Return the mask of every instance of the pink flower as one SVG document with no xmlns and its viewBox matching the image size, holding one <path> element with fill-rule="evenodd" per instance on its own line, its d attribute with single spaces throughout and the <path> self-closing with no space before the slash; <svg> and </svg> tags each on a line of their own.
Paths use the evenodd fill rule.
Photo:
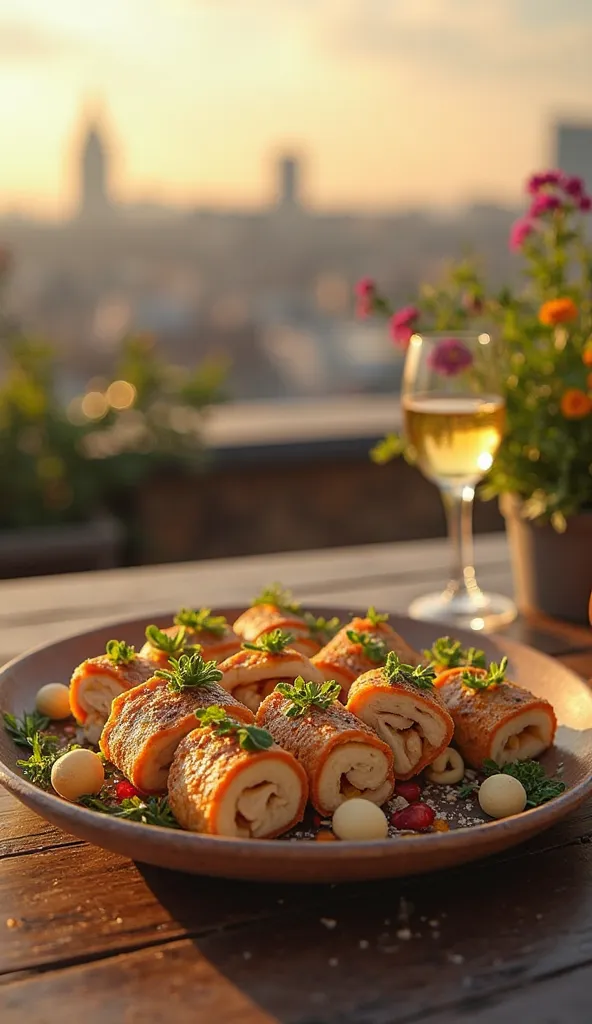
<svg viewBox="0 0 592 1024">
<path fill-rule="evenodd" d="M 410 339 L 414 332 L 414 325 L 421 312 L 415 306 L 406 306 L 394 313 L 390 320 L 390 330 L 391 336 L 395 344 L 405 348 L 408 346 Z"/>
<path fill-rule="evenodd" d="M 530 234 L 535 231 L 535 225 L 531 220 L 525 217 L 515 221 L 511 228 L 509 240 L 509 246 L 512 251 L 519 251 Z"/>
<path fill-rule="evenodd" d="M 537 194 L 543 186 L 550 185 L 555 186 L 561 184 L 563 177 L 561 171 L 550 170 L 550 171 L 534 174 L 530 178 L 527 183 L 527 191 L 532 194 Z"/>
<path fill-rule="evenodd" d="M 584 181 L 579 177 L 575 176 L 565 177 L 562 183 L 563 190 L 569 195 L 576 198 L 580 197 L 584 191 Z"/>
<path fill-rule="evenodd" d="M 365 319 L 372 314 L 374 307 L 374 299 L 376 291 L 376 286 L 374 280 L 368 277 L 364 277 L 355 285 L 355 292 L 357 300 L 356 305 L 356 316 L 361 319 Z"/>
<path fill-rule="evenodd" d="M 592 199 L 587 195 L 582 195 L 579 199 L 578 205 L 580 210 L 583 212 L 589 212 L 592 208 Z"/>
<path fill-rule="evenodd" d="M 561 202 L 557 196 L 547 193 L 540 193 L 534 197 L 529 213 L 531 217 L 537 217 L 560 208 Z"/>
<path fill-rule="evenodd" d="M 471 366 L 473 362 L 473 356 L 469 349 L 459 339 L 449 338 L 440 342 L 431 352 L 428 358 L 428 364 L 431 369 L 444 376 L 454 376 Z"/>
</svg>

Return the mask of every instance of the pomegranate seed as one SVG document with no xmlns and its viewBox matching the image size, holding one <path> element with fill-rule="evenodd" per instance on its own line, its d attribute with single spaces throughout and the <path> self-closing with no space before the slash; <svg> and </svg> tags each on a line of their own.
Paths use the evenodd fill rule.
<svg viewBox="0 0 592 1024">
<path fill-rule="evenodd" d="M 410 803 L 414 803 L 420 799 L 421 793 L 421 786 L 416 782 L 410 781 L 397 781 L 395 784 L 395 795 L 402 797 Z"/>
<path fill-rule="evenodd" d="M 435 818 L 435 812 L 426 804 L 419 802 L 411 805 L 404 809 L 394 813 L 392 816 L 391 821 L 395 828 L 403 830 L 423 831 L 431 827 Z"/>
<path fill-rule="evenodd" d="M 325 831 L 325 830 L 318 833 L 315 837 L 315 841 L 320 842 L 329 842 L 336 841 L 337 837 L 330 831 Z"/>
<path fill-rule="evenodd" d="M 115 788 L 116 798 L 120 804 L 125 799 L 129 799 L 141 795 L 139 791 L 127 780 L 118 782 Z"/>
</svg>

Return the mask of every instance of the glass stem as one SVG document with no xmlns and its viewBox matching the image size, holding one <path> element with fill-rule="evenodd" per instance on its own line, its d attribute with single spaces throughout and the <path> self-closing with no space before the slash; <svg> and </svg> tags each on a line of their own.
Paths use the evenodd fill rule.
<svg viewBox="0 0 592 1024">
<path fill-rule="evenodd" d="M 442 498 L 446 514 L 448 532 L 452 552 L 451 577 L 446 592 L 450 597 L 463 596 L 474 598 L 479 594 L 479 588 L 476 581 L 473 550 L 473 531 L 472 527 L 474 496 L 474 489 L 467 486 L 458 491 L 446 490 L 442 491 Z"/>
</svg>

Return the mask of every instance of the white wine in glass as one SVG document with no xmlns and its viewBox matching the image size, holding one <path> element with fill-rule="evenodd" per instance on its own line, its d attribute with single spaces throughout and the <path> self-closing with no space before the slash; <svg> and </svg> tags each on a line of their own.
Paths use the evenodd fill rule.
<svg viewBox="0 0 592 1024">
<path fill-rule="evenodd" d="M 446 512 L 453 554 L 453 568 L 450 582 L 443 593 L 430 594 L 413 602 L 409 610 L 412 617 L 478 630 L 488 630 L 512 620 L 517 613 L 513 602 L 503 595 L 483 593 L 477 584 L 474 566 L 472 536 L 472 514 L 475 486 L 491 466 L 503 436 L 505 424 L 505 402 L 501 394 L 498 360 L 490 336 L 452 332 L 448 335 L 414 335 L 409 346 L 403 380 L 403 405 L 406 434 L 410 452 L 425 476 L 439 487 Z"/>
</svg>

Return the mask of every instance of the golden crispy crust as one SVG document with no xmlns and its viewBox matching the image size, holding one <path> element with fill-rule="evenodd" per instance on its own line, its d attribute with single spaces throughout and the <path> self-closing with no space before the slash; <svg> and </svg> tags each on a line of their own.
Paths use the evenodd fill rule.
<svg viewBox="0 0 592 1024">
<path fill-rule="evenodd" d="M 318 652 L 311 660 L 323 673 L 326 680 L 335 679 L 342 687 L 341 700 L 347 699 L 351 684 L 360 675 L 376 668 L 377 664 L 365 655 L 361 645 L 353 643 L 347 636 L 347 632 L 352 630 L 374 636 L 384 641 L 388 651 L 395 651 L 403 662 L 417 666 L 420 662 L 420 656 L 386 622 L 375 625 L 368 619 L 356 617 L 344 626 L 327 645 Z"/>
<path fill-rule="evenodd" d="M 101 735 L 100 746 L 103 753 L 137 788 L 144 789 L 142 783 L 145 769 L 165 738 L 172 739 L 176 736 L 180 739 L 195 727 L 195 710 L 217 704 L 226 709 L 231 716 L 249 725 L 253 720 L 253 714 L 216 683 L 206 687 L 196 687 L 180 692 L 172 692 L 164 680 L 154 679 L 122 694 L 113 701 L 110 715 Z"/>
<path fill-rule="evenodd" d="M 391 768 L 390 777 L 394 781 L 392 770 L 393 757 L 390 749 L 372 730 L 336 701 L 327 709 L 313 707 L 304 716 L 289 719 L 284 713 L 290 702 L 276 690 L 264 699 L 258 710 L 255 721 L 257 725 L 267 729 L 279 745 L 294 755 L 306 771 L 310 785 L 310 798 L 315 808 L 319 809 L 319 781 L 324 764 L 332 751 L 338 744 L 359 743 L 382 750 Z"/>
<path fill-rule="evenodd" d="M 284 611 L 272 604 L 259 604 L 251 607 L 241 614 L 233 625 L 234 632 L 245 641 L 255 642 L 263 635 L 277 628 L 294 635 L 299 634 L 308 635 L 308 630 L 302 616 Z"/>
<path fill-rule="evenodd" d="M 154 674 L 155 666 L 144 658 L 139 655 L 129 664 L 114 664 L 105 654 L 94 658 L 88 659 L 76 668 L 71 678 L 70 687 L 70 704 L 73 715 L 80 724 L 84 724 L 87 718 L 87 712 L 80 703 L 79 694 L 81 684 L 90 676 L 97 674 L 109 676 L 116 680 L 123 689 L 127 690 L 137 686 L 151 678 Z"/>
<path fill-rule="evenodd" d="M 201 833 L 220 834 L 218 816 L 222 806 L 224 797 L 231 783 L 242 770 L 261 760 L 274 761 L 281 760 L 289 764 L 299 778 L 301 787 L 301 797 L 297 812 L 292 820 L 280 829 L 265 836 L 271 839 L 288 830 L 303 817 L 308 794 L 308 781 L 304 770 L 290 754 L 275 745 L 265 751 L 249 752 L 242 749 L 234 736 L 217 736 L 210 727 L 193 730 L 179 743 L 169 775 L 168 790 L 171 809 L 182 826 Z"/>
<path fill-rule="evenodd" d="M 554 738 L 557 723 L 555 714 L 551 704 L 542 698 L 538 698 L 525 689 L 511 682 L 504 682 L 491 688 L 474 691 L 462 685 L 462 674 L 466 669 L 460 668 L 442 673 L 435 681 L 439 692 L 454 722 L 454 740 L 465 761 L 475 768 L 480 768 L 485 760 L 492 756 L 492 745 L 496 732 L 510 720 L 529 710 L 543 710 L 552 722 L 552 733 Z M 472 674 L 482 677 L 486 675 L 485 669 L 471 669 Z"/>
</svg>

